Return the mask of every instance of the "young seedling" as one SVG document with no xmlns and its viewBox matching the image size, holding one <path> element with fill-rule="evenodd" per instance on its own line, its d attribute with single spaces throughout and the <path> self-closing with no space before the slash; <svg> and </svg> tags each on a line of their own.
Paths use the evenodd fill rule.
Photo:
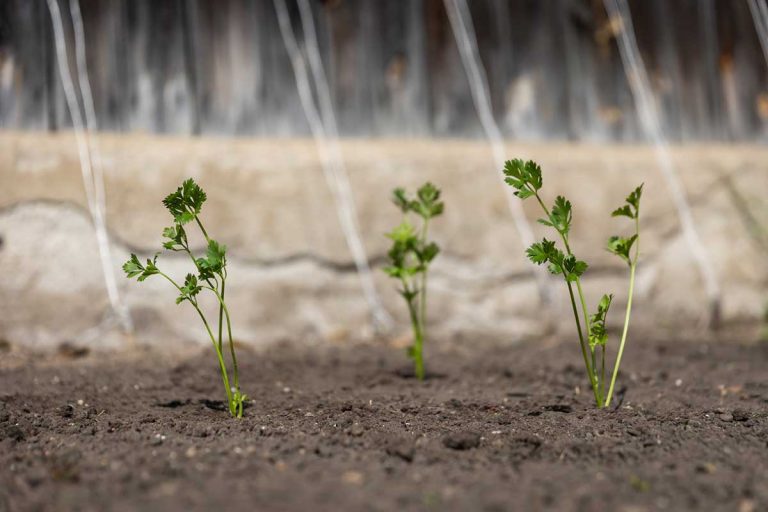
<svg viewBox="0 0 768 512">
<path fill-rule="evenodd" d="M 430 220 L 443 212 L 444 204 L 440 199 L 440 190 L 430 183 L 426 183 L 417 190 L 416 198 L 410 198 L 402 188 L 398 188 L 393 191 L 393 202 L 404 214 L 403 222 L 387 235 L 392 241 L 392 246 L 388 254 L 390 264 L 383 270 L 390 276 L 400 281 L 401 286 L 400 293 L 406 301 L 412 326 L 414 339 L 413 345 L 408 348 L 408 356 L 413 360 L 416 376 L 420 381 L 425 378 L 423 347 L 426 336 L 426 310 L 428 269 L 430 264 L 440 251 L 437 244 L 427 239 Z M 417 229 L 409 220 L 409 212 L 421 219 L 421 224 Z"/>
<path fill-rule="evenodd" d="M 584 362 L 597 407 L 606 407 L 610 405 L 627 337 L 631 312 L 636 269 L 639 253 L 639 216 L 642 185 L 636 188 L 625 200 L 625 204 L 612 212 L 613 217 L 623 216 L 634 220 L 634 234 L 628 238 L 614 236 L 609 239 L 607 249 L 629 265 L 630 273 L 628 299 L 623 330 L 608 390 L 605 369 L 607 340 L 606 320 L 613 298 L 612 294 L 604 295 L 599 302 L 596 314 L 588 314 L 580 279 L 588 267 L 587 263 L 578 259 L 571 250 L 569 237 L 572 220 L 572 205 L 566 198 L 558 195 L 551 209 L 546 206 L 539 194 L 543 184 L 541 168 L 535 162 L 516 159 L 505 163 L 504 171 L 506 183 L 515 188 L 515 195 L 524 200 L 534 196 L 546 216 L 537 222 L 556 230 L 565 250 L 558 249 L 556 242 L 545 239 L 531 245 L 526 252 L 529 259 L 537 265 L 546 264 L 552 274 L 563 276 L 567 286 L 574 316 Z M 580 304 L 581 315 L 576 302 L 574 287 Z"/>
<path fill-rule="evenodd" d="M 179 293 L 175 304 L 187 302 L 196 310 L 214 347 L 218 361 L 227 398 L 229 411 L 233 417 L 242 418 L 243 406 L 248 397 L 240 391 L 238 367 L 232 335 L 230 314 L 225 301 L 226 280 L 227 276 L 226 247 L 209 237 L 199 217 L 203 203 L 206 201 L 206 193 L 191 179 L 187 179 L 176 191 L 165 198 L 163 203 L 173 217 L 174 225 L 163 230 L 164 243 L 163 248 L 169 251 L 186 253 L 194 264 L 195 272 L 187 274 L 182 285 L 177 282 L 159 269 L 157 262 L 160 251 L 143 264 L 134 253 L 122 267 L 128 278 L 136 278 L 141 282 L 154 275 L 158 275 L 170 282 Z M 215 295 L 218 305 L 218 315 L 217 334 L 213 333 L 211 326 L 199 303 L 199 298 L 203 289 Z M 204 257 L 195 257 L 190 248 L 185 226 L 195 222 L 206 241 L 207 249 Z M 233 380 L 231 382 L 223 353 L 223 328 L 226 324 L 229 349 L 232 365 Z"/>
</svg>

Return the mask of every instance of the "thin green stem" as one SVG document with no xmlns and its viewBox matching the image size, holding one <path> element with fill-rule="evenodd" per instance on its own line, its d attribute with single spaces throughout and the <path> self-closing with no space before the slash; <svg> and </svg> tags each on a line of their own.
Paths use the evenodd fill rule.
<svg viewBox="0 0 768 512">
<path fill-rule="evenodd" d="M 605 402 L 605 407 L 609 407 L 611 402 L 616 380 L 618 374 L 628 332 L 632 303 L 635 278 L 636 263 L 633 263 L 630 268 L 630 278 L 629 293 L 623 330 L 617 357 L 612 375 L 611 382 Z"/>
<path fill-rule="evenodd" d="M 413 357 L 416 377 L 421 381 L 425 379 L 425 374 L 423 358 L 423 333 L 419 323 L 417 310 L 412 301 L 409 301 L 409 309 L 412 325 L 414 332 L 414 336 Z"/>
<path fill-rule="evenodd" d="M 585 365 L 593 391 L 597 405 L 600 406 L 600 399 L 595 384 L 594 376 L 591 368 L 587 354 L 586 342 L 585 342 L 581 327 L 576 305 L 571 283 L 567 281 L 567 285 L 575 319 L 579 336 L 580 345 Z"/>
<path fill-rule="evenodd" d="M 221 299 L 219 307 L 218 324 L 218 337 L 219 349 L 221 350 L 223 343 L 223 336 L 222 332 L 223 328 L 224 301 L 225 287 L 225 279 L 222 275 L 221 286 L 221 290 L 220 295 Z M 237 381 L 237 372 L 235 369 L 235 378 Z M 233 364 L 234 362 L 234 351 L 232 351 L 233 357 Z M 231 335 L 230 337 L 230 345 L 231 343 Z"/>
<path fill-rule="evenodd" d="M 585 341 L 585 332 L 587 337 L 590 329 L 590 322 L 583 291 L 578 276 L 575 281 L 586 329 L 587 331 L 582 331 L 581 323 L 573 292 L 571 282 L 567 281 L 568 288 L 575 320 L 579 336 L 582 353 L 585 365 L 598 407 L 601 405 L 600 393 L 596 385 L 595 363 L 590 364 Z M 531 189 L 539 204 L 550 221 L 553 221 L 550 211 L 546 206 L 540 196 L 535 190 Z M 555 228 L 559 235 L 569 256 L 573 256 L 566 234 Z M 594 351 L 591 352 L 594 360 Z"/>
<path fill-rule="evenodd" d="M 203 226 L 198 216 L 196 214 L 195 217 L 196 222 L 204 236 L 207 242 L 211 241 L 210 240 L 208 236 L 207 232 Z"/>
<path fill-rule="evenodd" d="M 601 365 L 600 388 L 600 395 L 601 397 L 605 396 L 605 370 L 606 348 L 605 343 L 603 343 L 601 349 Z"/>
<path fill-rule="evenodd" d="M 613 393 L 624 349 L 629 327 L 634 289 L 636 267 L 639 257 L 640 250 L 639 225 L 639 208 L 635 213 L 635 231 L 637 238 L 634 257 L 630 265 L 630 279 L 627 306 L 626 311 L 624 325 L 621 339 L 619 349 L 613 371 L 610 386 L 605 401 L 605 407 L 609 407 L 611 403 Z"/>
<path fill-rule="evenodd" d="M 214 347 L 219 363 L 223 382 L 227 396 L 230 413 L 234 416 L 236 413 L 234 407 L 228 373 L 222 354 L 218 347 L 216 340 L 204 315 L 195 301 L 191 300 L 189 301 L 197 312 L 202 320 Z M 167 280 L 181 293 L 184 293 L 176 282 L 166 274 L 158 270 L 158 273 Z"/>
<path fill-rule="evenodd" d="M 421 287 L 419 291 L 419 318 L 422 340 L 423 345 L 423 339 L 426 335 L 426 318 L 427 284 L 427 270 L 425 267 L 421 277 Z M 425 218 L 424 220 L 421 237 L 421 243 L 423 247 L 426 242 L 428 229 L 429 219 Z"/>
<path fill-rule="evenodd" d="M 234 347 L 233 336 L 232 336 L 230 315 L 227 307 L 224 301 L 223 295 L 220 295 L 217 291 L 209 287 L 205 287 L 214 293 L 220 304 L 220 308 L 223 312 L 227 327 L 227 332 L 231 356 L 233 364 L 233 374 L 235 389 L 239 391 L 239 378 L 238 365 Z M 223 282 L 222 287 L 223 289 Z"/>
</svg>

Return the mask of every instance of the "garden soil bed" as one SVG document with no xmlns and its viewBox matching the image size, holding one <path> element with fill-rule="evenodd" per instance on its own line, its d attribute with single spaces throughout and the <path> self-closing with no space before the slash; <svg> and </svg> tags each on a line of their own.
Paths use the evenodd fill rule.
<svg viewBox="0 0 768 512">
<path fill-rule="evenodd" d="M 185 510 L 335 511 L 450 510 L 489 511 L 517 510 L 612 511 L 691 510 L 753 512 L 768 510 L 768 345 L 654 343 L 637 341 L 628 349 L 619 386 L 625 389 L 620 407 L 596 411 L 586 390 L 577 344 L 530 344 L 502 348 L 467 346 L 428 353 L 430 378 L 421 384 L 411 377 L 401 351 L 379 346 L 332 348 L 275 347 L 262 353 L 242 351 L 243 388 L 254 398 L 241 421 L 230 419 L 222 408 L 220 383 L 213 356 L 208 352 L 173 359 L 150 352 L 138 358 L 73 352 L 70 360 L 45 358 L 33 364 L 0 367 L 0 510 L 166 511 Z"/>
</svg>

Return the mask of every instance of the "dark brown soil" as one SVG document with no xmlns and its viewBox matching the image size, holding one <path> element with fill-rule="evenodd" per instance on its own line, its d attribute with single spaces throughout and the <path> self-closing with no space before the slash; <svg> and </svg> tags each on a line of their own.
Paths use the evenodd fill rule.
<svg viewBox="0 0 768 512">
<path fill-rule="evenodd" d="M 421 384 L 409 376 L 400 351 L 370 346 L 340 349 L 275 348 L 263 354 L 242 353 L 244 388 L 255 398 L 241 421 L 230 419 L 220 403 L 221 390 L 213 358 L 209 352 L 173 364 L 151 355 L 130 362 L 92 354 L 76 360 L 0 370 L 0 511 L 53 510 L 258 510 L 262 511 L 447 510 L 490 511 L 515 510 L 615 511 L 688 510 L 755 512 L 768 510 L 768 351 L 767 346 L 634 343 L 628 351 L 621 385 L 627 389 L 620 408 L 595 411 L 586 390 L 577 347 L 570 344 L 451 350 L 428 355 L 432 378 Z"/>
</svg>

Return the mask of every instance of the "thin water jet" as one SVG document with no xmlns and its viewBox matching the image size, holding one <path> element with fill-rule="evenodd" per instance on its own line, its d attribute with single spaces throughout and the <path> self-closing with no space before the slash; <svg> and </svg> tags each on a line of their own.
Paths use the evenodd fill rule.
<svg viewBox="0 0 768 512">
<path fill-rule="evenodd" d="M 768 63 L 768 6 L 765 0 L 747 0 L 749 7 L 755 26 L 758 37 L 766 63 Z"/>
<path fill-rule="evenodd" d="M 629 7 L 626 0 L 603 0 L 610 18 L 620 21 L 616 25 L 618 29 L 617 42 L 627 78 L 634 98 L 635 107 L 645 136 L 652 142 L 660 169 L 669 189 L 681 223 L 683 234 L 703 279 L 709 303 L 709 326 L 714 329 L 718 328 L 721 305 L 721 291 L 709 253 L 703 244 L 694 223 L 692 212 L 681 181 L 674 167 L 654 99 L 648 75 L 637 45 Z"/>
<path fill-rule="evenodd" d="M 87 75 L 84 35 L 78 0 L 70 1 L 76 51 L 76 59 L 79 76 L 78 82 L 83 99 L 88 125 L 86 129 L 69 65 L 69 56 L 61 13 L 57 0 L 46 0 L 52 21 L 58 66 L 67 104 L 72 120 L 81 167 L 82 179 L 90 214 L 94 226 L 105 285 L 111 307 L 125 333 L 132 333 L 133 327 L 128 309 L 121 297 L 117 284 L 105 218 L 106 204 L 102 171 L 102 162 L 99 156 L 95 169 L 92 154 L 95 142 L 90 139 L 97 130 L 90 87 Z"/>
<path fill-rule="evenodd" d="M 330 91 L 320 57 L 311 9 L 308 2 L 299 0 L 299 8 L 304 34 L 304 45 L 318 98 L 320 107 L 315 102 L 306 62 L 295 36 L 286 4 L 284 0 L 274 0 L 281 34 L 293 68 L 300 100 L 316 144 L 325 178 L 333 196 L 340 224 L 358 272 L 363 292 L 370 308 L 374 329 L 379 332 L 387 331 L 393 323 L 391 316 L 384 308 L 374 284 L 369 263 L 360 235 L 356 210 L 347 171 L 338 141 L 339 136 L 332 105 Z"/>
<path fill-rule="evenodd" d="M 502 171 L 506 158 L 502 134 L 492 112 L 488 82 L 485 71 L 479 57 L 476 35 L 466 0 L 443 0 L 461 57 L 462 63 L 467 75 L 473 100 L 482 128 L 491 147 L 495 168 L 495 174 L 500 179 L 515 226 L 524 245 L 529 247 L 535 240 L 533 231 L 520 202 L 510 187 L 506 186 Z M 551 299 L 548 277 L 545 270 L 538 268 L 534 270 L 541 298 L 544 303 L 549 303 Z"/>
</svg>

